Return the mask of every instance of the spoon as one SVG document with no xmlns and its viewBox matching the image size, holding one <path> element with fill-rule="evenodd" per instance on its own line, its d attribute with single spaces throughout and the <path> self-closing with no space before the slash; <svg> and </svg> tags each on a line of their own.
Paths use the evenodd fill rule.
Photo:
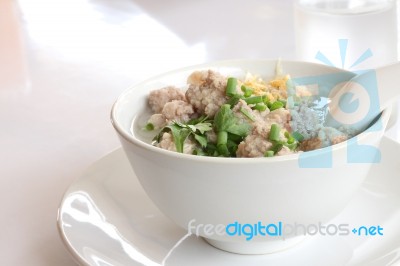
<svg viewBox="0 0 400 266">
<path fill-rule="evenodd" d="M 351 127 L 359 132 L 365 130 L 384 109 L 390 107 L 400 96 L 400 62 L 399 62 L 372 70 L 363 71 L 348 81 L 337 84 L 330 94 L 329 112 L 325 124 L 329 126 L 337 127 L 342 125 Z"/>
</svg>

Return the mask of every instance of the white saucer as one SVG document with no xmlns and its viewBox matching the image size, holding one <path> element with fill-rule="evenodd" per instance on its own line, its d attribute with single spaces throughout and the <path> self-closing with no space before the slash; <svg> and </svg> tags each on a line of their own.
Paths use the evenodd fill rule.
<svg viewBox="0 0 400 266">
<path fill-rule="evenodd" d="M 315 236 L 309 237 L 295 247 L 285 251 L 267 255 L 238 255 L 218 250 L 196 236 L 187 236 L 185 231 L 174 224 L 160 212 L 147 197 L 132 171 L 123 151 L 119 149 L 104 157 L 88 168 L 81 178 L 75 181 L 66 192 L 59 209 L 58 218 L 58 226 L 61 237 L 68 249 L 81 265 L 87 265 L 230 265 L 354 265 L 397 265 L 400 261 L 400 145 L 385 137 L 381 143 L 382 162 L 373 166 L 364 185 L 344 211 L 330 223 L 346 223 L 352 226 L 382 226 L 384 235 L 368 236 L 349 235 L 345 236 Z"/>
</svg>

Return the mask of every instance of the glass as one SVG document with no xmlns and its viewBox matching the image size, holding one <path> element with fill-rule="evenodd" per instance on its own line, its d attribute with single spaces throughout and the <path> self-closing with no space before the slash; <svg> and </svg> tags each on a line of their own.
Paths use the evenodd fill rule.
<svg viewBox="0 0 400 266">
<path fill-rule="evenodd" d="M 388 0 L 297 0 L 295 6 L 296 53 L 299 60 L 311 61 L 328 64 L 352 70 L 356 70 L 376 67 L 397 61 L 397 8 L 396 1 Z"/>
</svg>

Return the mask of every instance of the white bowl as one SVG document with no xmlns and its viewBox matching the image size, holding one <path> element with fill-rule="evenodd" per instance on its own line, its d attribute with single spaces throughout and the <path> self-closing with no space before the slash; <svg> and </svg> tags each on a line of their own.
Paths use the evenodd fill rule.
<svg viewBox="0 0 400 266">
<path fill-rule="evenodd" d="M 390 110 L 385 110 L 376 124 L 381 123 L 382 127 L 376 131 L 367 131 L 348 141 L 313 152 L 268 158 L 218 158 L 189 155 L 168 151 L 152 146 L 140 128 L 144 124 L 150 113 L 146 99 L 149 91 L 168 85 L 185 86 L 187 76 L 195 70 L 206 69 L 214 69 L 226 75 L 241 77 L 248 71 L 268 79 L 275 75 L 276 60 L 235 60 L 198 65 L 174 71 L 155 77 L 130 88 L 119 97 L 112 109 L 111 120 L 134 171 L 147 194 L 163 213 L 180 226 L 205 238 L 210 244 L 227 251 L 244 254 L 263 254 L 285 249 L 303 240 L 303 234 L 282 236 L 258 235 L 249 240 L 243 235 L 232 236 L 223 231 L 220 225 L 225 226 L 236 222 L 240 224 L 266 224 L 301 225 L 308 229 L 315 225 L 326 223 L 340 213 L 363 182 L 371 163 L 352 163 L 347 160 L 350 150 L 352 158 L 362 158 L 372 161 L 374 154 L 366 155 L 365 149 L 357 149 L 358 144 L 377 146 L 381 138 L 390 115 Z M 349 73 L 342 70 L 312 63 L 282 61 L 284 71 L 294 77 L 304 77 L 324 75 L 335 73 Z M 308 160 L 319 160 L 324 156 L 331 156 L 333 165 L 323 168 L 306 168 L 300 162 L 303 155 L 308 155 Z M 234 233 L 232 225 L 229 232 Z M 274 229 L 271 225 L 270 232 Z"/>
</svg>

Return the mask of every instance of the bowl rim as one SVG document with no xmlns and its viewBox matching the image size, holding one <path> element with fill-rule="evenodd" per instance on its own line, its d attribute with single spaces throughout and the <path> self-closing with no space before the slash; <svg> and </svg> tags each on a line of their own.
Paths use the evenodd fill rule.
<svg viewBox="0 0 400 266">
<path fill-rule="evenodd" d="M 358 140 L 362 140 L 372 133 L 369 129 L 384 119 L 388 120 L 391 112 L 391 108 L 384 109 L 379 118 L 368 128 L 362 132 L 343 142 L 319 149 L 310 151 L 266 158 L 264 157 L 254 157 L 250 158 L 244 157 L 222 157 L 200 156 L 189 154 L 180 153 L 163 149 L 152 145 L 136 138 L 131 134 L 127 132 L 123 128 L 118 121 L 116 113 L 118 106 L 129 93 L 135 88 L 143 85 L 159 78 L 181 72 L 216 66 L 216 65 L 237 64 L 241 62 L 277 62 L 277 59 L 232 59 L 230 60 L 225 60 L 206 62 L 201 64 L 197 64 L 171 70 L 148 78 L 140 82 L 134 84 L 130 86 L 119 95 L 112 106 L 110 114 L 110 121 L 114 128 L 120 136 L 128 142 L 142 149 L 165 156 L 185 160 L 213 163 L 254 164 L 263 163 L 268 163 L 298 160 L 300 155 L 304 153 L 310 154 L 316 151 L 320 155 L 328 152 L 332 152 L 341 149 L 345 149 L 347 146 L 349 141 L 357 137 Z M 299 64 L 312 65 L 324 68 L 328 70 L 340 71 L 345 72 L 354 73 L 350 71 L 334 67 L 311 62 L 290 60 L 279 60 L 284 64 Z M 382 131 L 386 130 L 386 124 L 383 125 Z"/>
</svg>

